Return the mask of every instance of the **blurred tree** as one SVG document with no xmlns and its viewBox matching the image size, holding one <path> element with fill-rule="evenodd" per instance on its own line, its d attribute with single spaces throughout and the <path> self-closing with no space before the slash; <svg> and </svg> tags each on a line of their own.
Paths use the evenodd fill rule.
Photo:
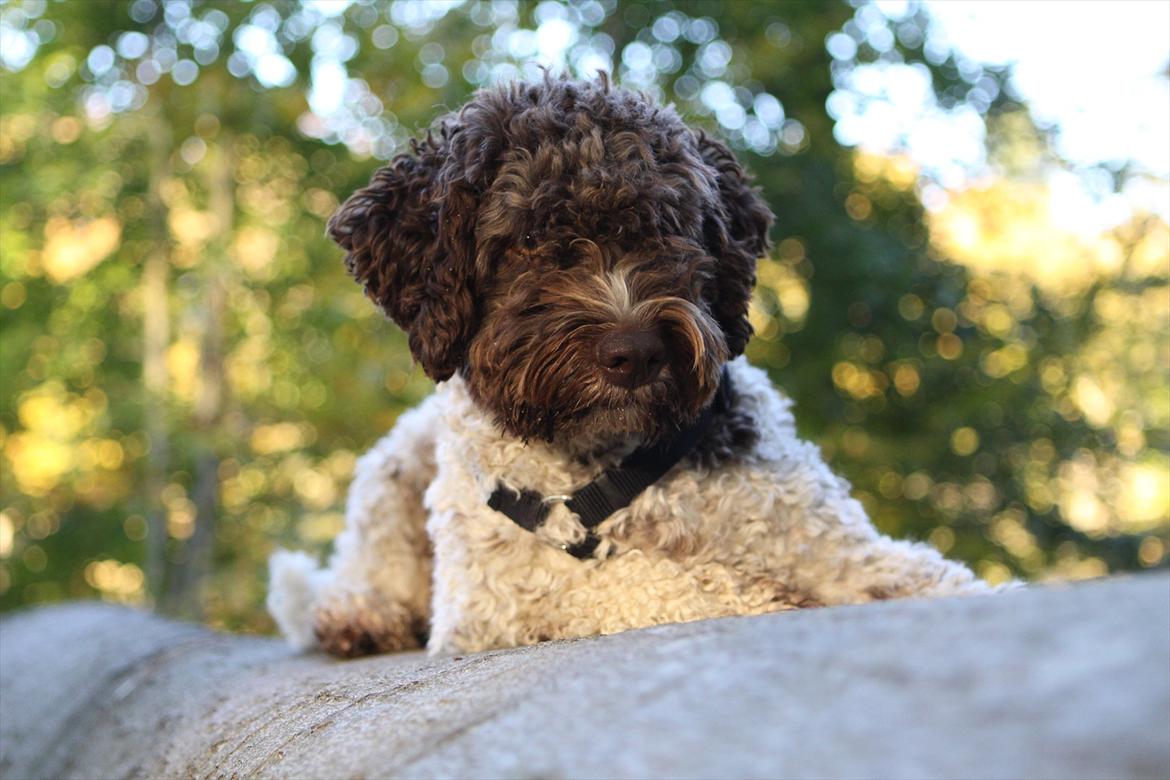
<svg viewBox="0 0 1170 780">
<path fill-rule="evenodd" d="M 1046 172 L 1062 164 L 1011 89 L 1009 73 L 967 61 L 939 43 L 921 7 L 887 15 L 870 4 L 658 2 L 271 2 L 252 5 L 150 0 L 54 4 L 1 2 L 0 194 L 0 442 L 5 460 L 0 496 L 0 607 L 99 593 L 105 598 L 140 601 L 230 627 L 262 629 L 263 563 L 273 539 L 320 547 L 339 529 L 344 491 L 356 455 L 430 389 L 403 344 L 345 276 L 321 228 L 337 204 L 413 134 L 483 84 L 539 76 L 542 61 L 589 78 L 600 67 L 721 133 L 743 154 L 777 213 L 776 248 L 761 264 L 750 355 L 795 396 L 803 432 L 819 440 L 885 530 L 928 540 L 991 577 L 1081 576 L 1165 562 L 1170 533 L 1166 225 L 1143 215 L 1094 242 L 1075 238 L 1046 222 Z M 989 185 L 945 195 L 936 176 L 896 149 L 866 153 L 849 145 L 848 118 L 883 98 L 863 86 L 892 72 L 928 83 L 939 111 L 970 118 L 988 142 Z"/>
</svg>

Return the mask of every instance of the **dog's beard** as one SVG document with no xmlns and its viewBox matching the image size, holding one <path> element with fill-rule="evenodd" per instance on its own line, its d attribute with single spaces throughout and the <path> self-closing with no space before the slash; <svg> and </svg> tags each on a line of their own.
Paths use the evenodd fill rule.
<svg viewBox="0 0 1170 780">
<path fill-rule="evenodd" d="M 695 305 L 681 298 L 665 297 L 642 302 L 633 308 L 634 321 L 652 323 L 663 333 L 669 361 L 655 380 L 631 390 L 607 382 L 595 358 L 597 340 L 614 326 L 590 315 L 588 309 L 544 311 L 537 317 L 501 317 L 495 327 L 486 326 L 470 349 L 467 376 L 474 401 L 491 413 L 506 432 L 524 439 L 538 439 L 569 444 L 575 439 L 650 440 L 673 434 L 690 424 L 713 397 L 727 353 L 722 334 L 716 323 Z"/>
</svg>

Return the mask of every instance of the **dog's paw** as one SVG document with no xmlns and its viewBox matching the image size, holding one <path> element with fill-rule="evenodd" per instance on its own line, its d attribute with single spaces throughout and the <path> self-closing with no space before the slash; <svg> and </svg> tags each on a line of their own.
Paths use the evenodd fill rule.
<svg viewBox="0 0 1170 780">
<path fill-rule="evenodd" d="M 372 609 L 362 598 L 347 597 L 329 601 L 316 610 L 314 631 L 321 649 L 333 655 L 347 658 L 421 648 L 425 643 L 425 627 L 404 606 L 396 604 L 381 604 Z"/>
</svg>

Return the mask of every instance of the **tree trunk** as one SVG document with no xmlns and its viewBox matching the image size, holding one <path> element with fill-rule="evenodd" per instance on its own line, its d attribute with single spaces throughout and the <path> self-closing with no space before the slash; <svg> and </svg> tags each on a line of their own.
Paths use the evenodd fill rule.
<svg viewBox="0 0 1170 780">
<path fill-rule="evenodd" d="M 294 653 L 277 640 L 223 635 L 110 605 L 78 604 L 20 613 L 0 623 L 0 776 L 8 778 L 495 777 L 556 778 L 638 777 L 1163 778 L 1170 776 L 1170 577 L 1164 573 L 963 599 L 892 602 L 664 626 L 611 636 L 445 658 L 406 653 L 346 662 Z"/>
<path fill-rule="evenodd" d="M 167 222 L 167 208 L 161 196 L 161 187 L 168 170 L 168 159 L 171 142 L 169 126 L 155 114 L 147 120 L 146 127 L 151 163 L 149 198 L 149 223 L 156 238 L 144 264 L 142 280 L 143 312 L 143 352 L 144 426 L 149 442 L 149 453 L 145 467 L 146 514 L 147 528 L 145 567 L 148 594 L 156 603 L 163 595 L 166 566 L 167 522 L 161 495 L 167 481 L 170 454 L 167 424 L 168 388 L 166 353 L 170 340 L 168 289 L 170 258 Z"/>
<path fill-rule="evenodd" d="M 200 619 L 203 614 L 202 590 L 211 569 L 219 504 L 219 463 L 218 443 L 226 393 L 224 366 L 224 323 L 227 275 L 231 272 L 229 255 L 234 213 L 234 184 L 230 137 L 225 132 L 209 150 L 206 164 L 210 209 L 215 218 L 217 237 L 210 245 L 201 268 L 206 296 L 203 312 L 203 329 L 200 348 L 199 379 L 193 414 L 193 426 L 197 441 L 194 483 L 191 498 L 196 510 L 194 530 L 181 554 L 173 579 L 166 611 L 185 618 Z"/>
</svg>

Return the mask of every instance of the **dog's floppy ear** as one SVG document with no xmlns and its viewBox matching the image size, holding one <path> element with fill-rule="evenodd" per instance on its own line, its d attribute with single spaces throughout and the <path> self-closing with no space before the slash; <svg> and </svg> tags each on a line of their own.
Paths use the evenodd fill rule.
<svg viewBox="0 0 1170 780">
<path fill-rule="evenodd" d="M 444 170 L 451 136 L 459 131 L 455 124 L 445 124 L 436 135 L 412 144 L 412 153 L 400 155 L 374 174 L 368 186 L 354 193 L 329 220 L 328 235 L 347 251 L 346 268 L 387 315 L 407 333 L 412 354 L 432 380 L 447 380 L 464 362 L 467 345 L 474 331 L 476 311 L 473 291 L 475 198 L 464 182 L 450 181 Z"/>
<path fill-rule="evenodd" d="M 716 172 L 719 203 L 705 214 L 703 232 L 708 251 L 719 261 L 717 277 L 711 292 L 713 314 L 723 329 L 731 358 L 741 354 L 753 332 L 747 314 L 755 278 L 756 260 L 766 252 L 770 245 L 768 233 L 774 216 L 731 151 L 721 142 L 700 131 L 695 136 L 703 161 Z"/>
</svg>

